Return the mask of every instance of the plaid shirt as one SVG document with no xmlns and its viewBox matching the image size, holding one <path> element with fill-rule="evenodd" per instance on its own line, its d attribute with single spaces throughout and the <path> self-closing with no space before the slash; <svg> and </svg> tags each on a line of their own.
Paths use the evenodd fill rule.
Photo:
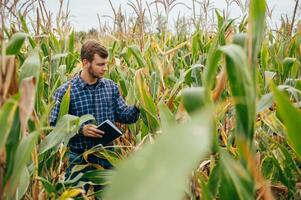
<svg viewBox="0 0 301 200">
<path fill-rule="evenodd" d="M 81 116 L 86 114 L 90 114 L 94 116 L 96 120 L 97 124 L 99 124 L 108 119 L 113 122 L 118 122 L 130 124 L 131 123 L 135 123 L 138 119 L 140 111 L 137 107 L 133 106 L 127 106 L 124 101 L 119 92 L 117 84 L 110 80 L 102 78 L 98 80 L 95 85 L 88 85 L 78 74 L 72 79 L 68 81 L 60 87 L 56 91 L 53 98 L 55 102 L 55 106 L 52 110 L 50 117 L 50 125 L 54 126 L 56 123 L 62 98 L 64 95 L 70 83 L 71 86 L 69 114 L 77 116 Z M 79 134 L 77 134 L 72 138 L 70 139 L 69 144 L 70 150 L 74 152 L 83 152 L 101 143 L 95 138 L 89 137 L 85 137 L 82 133 L 80 128 Z M 91 121 L 86 123 L 84 124 L 91 123 Z"/>
</svg>

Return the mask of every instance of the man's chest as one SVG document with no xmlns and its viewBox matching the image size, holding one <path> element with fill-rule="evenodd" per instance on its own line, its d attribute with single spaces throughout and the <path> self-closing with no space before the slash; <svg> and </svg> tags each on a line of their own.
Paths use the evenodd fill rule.
<svg viewBox="0 0 301 200">
<path fill-rule="evenodd" d="M 94 116 L 95 117 L 97 121 L 102 121 L 103 119 L 112 118 L 114 110 L 113 106 L 114 102 L 114 96 L 112 91 L 108 88 L 96 88 L 98 89 L 93 89 L 75 90 L 71 91 L 69 113 L 77 116 L 81 116 L 86 114 L 90 114 Z"/>
</svg>

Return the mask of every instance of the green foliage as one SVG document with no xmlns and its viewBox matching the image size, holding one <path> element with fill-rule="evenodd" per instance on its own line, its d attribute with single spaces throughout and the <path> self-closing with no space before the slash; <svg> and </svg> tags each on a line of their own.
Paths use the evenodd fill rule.
<svg viewBox="0 0 301 200">
<path fill-rule="evenodd" d="M 30 54 L 26 60 L 25 60 L 23 64 L 20 68 L 20 75 L 19 82 L 22 83 L 20 82 L 24 79 L 32 76 L 36 78 L 36 82 L 37 81 L 39 80 L 40 70 L 40 60 L 39 53 L 38 49 L 34 49 Z"/>
<path fill-rule="evenodd" d="M 204 159 L 206 154 L 210 148 L 212 139 L 211 140 L 212 130 L 212 117 L 210 117 L 211 110 L 207 110 L 195 116 L 194 120 L 185 124 L 175 126 L 166 133 L 159 136 L 154 144 L 148 144 L 140 151 L 133 155 L 121 165 L 118 168 L 118 172 L 112 176 L 112 184 L 108 190 L 106 197 L 108 199 L 127 199 L 130 195 L 132 199 L 165 199 L 169 198 L 174 199 L 181 199 L 184 194 L 185 188 L 186 186 L 185 181 L 188 177 L 192 169 L 196 166 L 200 159 Z M 200 118 L 207 119 L 202 121 L 197 120 Z"/>
<path fill-rule="evenodd" d="M 273 86 L 273 91 L 277 105 L 277 108 L 286 127 L 289 140 L 292 146 L 297 153 L 299 157 L 300 159 L 301 157 L 301 141 L 297 138 L 299 138 L 299 131 L 301 127 L 301 115 L 300 111 L 295 108 L 287 97 Z"/>
<path fill-rule="evenodd" d="M 254 84 L 251 78 L 247 63 L 247 58 L 244 50 L 240 46 L 234 45 L 230 45 L 221 47 L 221 51 L 223 51 L 226 55 L 226 63 L 227 72 L 232 94 L 234 98 L 237 117 L 237 131 L 239 135 L 247 138 L 251 142 L 252 142 L 254 131 L 255 106 Z"/>
<path fill-rule="evenodd" d="M 182 97 L 183 104 L 186 110 L 190 113 L 204 107 L 206 103 L 205 93 L 204 88 L 198 88 L 194 87 L 196 88 L 190 88 L 183 90 L 181 95 Z"/>
<path fill-rule="evenodd" d="M 17 55 L 19 53 L 22 46 L 25 41 L 26 37 L 27 39 L 28 34 L 22 32 L 18 32 L 14 34 L 10 39 L 9 43 L 7 44 L 6 51 L 6 55 Z"/>
<path fill-rule="evenodd" d="M 0 119 L 2 123 L 1 122 L 0 129 L 0 139 L 1 137 L 0 144 L 0 148 L 1 150 L 6 143 L 6 141 L 9 136 L 10 131 L 14 122 L 13 121 L 14 116 L 17 108 L 17 105 L 16 98 L 12 98 L 4 103 L 0 110 Z"/>
<path fill-rule="evenodd" d="M 56 127 L 54 128 L 52 132 L 49 133 L 41 143 L 40 146 L 40 150 L 39 154 L 42 154 L 54 147 L 62 143 L 63 142 L 67 143 L 69 140 L 71 138 L 77 133 L 80 125 L 85 122 L 94 119 L 94 117 L 90 115 L 85 115 L 81 117 L 78 117 L 70 115 L 64 115 L 57 123 Z"/>
<path fill-rule="evenodd" d="M 3 180 L 0 189 L 0 199 L 10 199 L 35 198 L 36 194 L 45 195 L 47 199 L 69 199 L 79 195 L 87 199 L 88 195 L 103 196 L 99 194 L 85 194 L 81 188 L 86 184 L 109 186 L 104 191 L 108 199 L 206 199 L 257 199 L 265 191 L 264 196 L 269 198 L 270 188 L 265 183 L 270 182 L 272 186 L 285 187 L 285 194 L 273 190 L 276 199 L 282 195 L 287 199 L 299 199 L 299 195 L 301 143 L 298 134 L 301 128 L 300 103 L 301 88 L 300 73 L 300 49 L 301 41 L 300 30 L 296 29 L 292 38 L 288 37 L 284 25 L 278 31 L 271 31 L 266 24 L 266 1 L 251 0 L 248 14 L 240 20 L 232 20 L 217 10 L 213 10 L 217 20 L 216 29 L 212 32 L 200 26 L 193 32 L 187 31 L 178 36 L 163 30 L 159 33 L 142 33 L 139 37 L 130 34 L 131 29 L 127 30 L 128 35 L 117 33 L 96 36 L 108 47 L 110 53 L 107 77 L 119 84 L 121 93 L 128 104 L 132 105 L 137 104 L 141 109 L 141 116 L 137 123 L 121 127 L 126 134 L 123 138 L 115 142 L 115 152 L 102 147 L 96 147 L 85 152 L 84 157 L 91 154 L 108 159 L 116 169 L 110 170 L 96 169 L 67 180 L 63 179 L 67 164 L 67 143 L 78 131 L 81 124 L 89 120 L 93 120 L 93 115 L 77 116 L 68 115 L 70 106 L 71 88 L 69 87 L 62 99 L 57 125 L 49 128 L 49 114 L 53 105 L 52 97 L 57 88 L 81 69 L 77 66 L 80 61 L 79 47 L 82 43 L 82 39 L 73 29 L 40 23 L 39 30 L 33 30 L 39 34 L 34 34 L 29 26 L 31 21 L 20 13 L 17 15 L 20 24 L 4 30 L 7 40 L 1 44 L 3 56 L 14 55 L 16 59 L 13 71 L 1 65 L 1 74 L 0 81 L 11 73 L 21 91 L 22 81 L 31 77 L 35 84 L 33 97 L 22 104 L 35 106 L 24 120 L 21 115 L 25 108 L 21 106 L 20 90 L 11 83 L 0 82 L 0 95 L 3 88 L 9 92 L 5 97 L 0 96 L 0 176 Z M 83 166 L 76 166 L 73 171 L 92 166 L 91 162 Z M 270 90 L 270 81 L 274 82 Z"/>
</svg>

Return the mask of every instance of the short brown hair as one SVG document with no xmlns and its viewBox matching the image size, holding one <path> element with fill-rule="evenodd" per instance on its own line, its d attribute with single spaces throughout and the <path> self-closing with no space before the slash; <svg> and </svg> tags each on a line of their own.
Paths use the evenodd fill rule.
<svg viewBox="0 0 301 200">
<path fill-rule="evenodd" d="M 106 48 L 97 41 L 95 40 L 87 40 L 83 45 L 81 49 L 81 60 L 87 59 L 90 62 L 92 62 L 94 58 L 94 54 L 98 54 L 101 58 L 107 58 L 108 56 L 108 52 Z"/>
</svg>

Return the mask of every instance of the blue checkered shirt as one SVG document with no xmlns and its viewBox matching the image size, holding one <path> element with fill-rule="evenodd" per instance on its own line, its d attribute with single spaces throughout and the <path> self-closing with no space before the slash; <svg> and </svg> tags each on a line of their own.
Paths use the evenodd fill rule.
<svg viewBox="0 0 301 200">
<path fill-rule="evenodd" d="M 81 116 L 86 114 L 90 114 L 94 116 L 97 124 L 99 124 L 108 119 L 113 122 L 119 122 L 128 124 L 135 123 L 138 119 L 140 111 L 136 106 L 127 106 L 124 101 L 119 92 L 117 84 L 110 80 L 103 78 L 99 79 L 95 85 L 89 85 L 78 75 L 58 88 L 53 97 L 55 104 L 50 116 L 50 125 L 54 126 L 56 123 L 60 107 L 61 101 L 69 85 L 71 85 L 70 99 L 69 114 L 77 116 Z M 70 140 L 68 145 L 73 152 L 83 152 L 101 143 L 96 139 L 98 138 L 85 137 L 80 129 L 79 133 L 72 138 Z M 84 124 L 90 123 L 89 121 Z"/>
</svg>

